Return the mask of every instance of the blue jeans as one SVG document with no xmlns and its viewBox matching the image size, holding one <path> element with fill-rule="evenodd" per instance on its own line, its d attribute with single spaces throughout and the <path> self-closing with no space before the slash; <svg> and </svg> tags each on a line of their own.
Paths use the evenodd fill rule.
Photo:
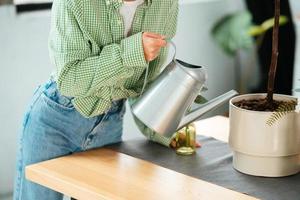
<svg viewBox="0 0 300 200">
<path fill-rule="evenodd" d="M 24 172 L 26 166 L 35 163 L 86 150 L 103 146 L 109 144 L 120 142 L 122 137 L 122 127 L 123 117 L 125 110 L 124 100 L 115 101 L 110 109 L 105 113 L 99 116 L 91 118 L 85 118 L 78 112 L 75 109 L 71 102 L 71 98 L 62 96 L 57 89 L 55 82 L 51 81 L 38 88 L 34 95 L 31 103 L 23 121 L 23 129 L 20 138 L 20 147 L 18 155 L 14 191 L 14 200 L 61 200 L 63 195 L 39 185 L 25 179 Z"/>
</svg>

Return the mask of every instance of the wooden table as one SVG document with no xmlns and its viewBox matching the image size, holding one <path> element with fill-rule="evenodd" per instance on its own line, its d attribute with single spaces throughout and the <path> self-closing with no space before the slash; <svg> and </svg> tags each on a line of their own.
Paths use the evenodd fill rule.
<svg viewBox="0 0 300 200">
<path fill-rule="evenodd" d="M 94 150 L 75 154 L 55 159 L 32 165 L 26 167 L 26 177 L 30 180 L 39 184 L 80 200 L 112 200 L 127 199 L 132 200 L 163 199 L 194 200 L 192 199 L 224 200 L 228 199 L 237 200 L 254 200 L 255 198 L 188 176 L 156 165 L 109 149 L 101 148 Z M 196 125 L 200 133 L 213 133 L 212 137 L 220 138 L 217 130 L 212 131 L 212 127 L 217 128 L 221 126 L 228 127 L 228 119 L 221 117 L 216 117 L 197 122 Z M 226 139 L 225 134 L 229 132 L 223 130 L 224 135 L 221 138 Z"/>
</svg>

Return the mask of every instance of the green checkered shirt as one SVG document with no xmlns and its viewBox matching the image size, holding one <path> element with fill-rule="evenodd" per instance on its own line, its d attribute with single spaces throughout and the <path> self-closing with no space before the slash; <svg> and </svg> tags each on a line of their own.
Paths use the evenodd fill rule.
<svg viewBox="0 0 300 200">
<path fill-rule="evenodd" d="M 125 38 L 124 33 L 124 25 L 122 17 L 119 13 L 119 9 L 123 2 L 122 0 L 54 0 L 52 9 L 51 28 L 49 39 L 49 49 L 51 59 L 56 67 L 56 71 L 54 78 L 57 82 L 59 91 L 64 95 L 74 97 L 73 102 L 76 109 L 85 117 L 92 117 L 102 114 L 110 108 L 112 101 L 132 97 L 137 97 L 141 91 L 144 80 L 146 67 L 150 68 L 147 81 L 150 82 L 158 75 L 167 55 L 167 48 L 163 48 L 158 58 L 148 64 L 144 57 L 142 42 L 142 32 L 146 31 L 158 33 L 166 36 L 169 40 L 175 35 L 176 29 L 178 10 L 178 0 L 147 0 L 137 8 L 132 26 L 132 35 Z M 155 134 L 148 134 L 149 138 L 164 144 L 169 142 Z"/>
</svg>

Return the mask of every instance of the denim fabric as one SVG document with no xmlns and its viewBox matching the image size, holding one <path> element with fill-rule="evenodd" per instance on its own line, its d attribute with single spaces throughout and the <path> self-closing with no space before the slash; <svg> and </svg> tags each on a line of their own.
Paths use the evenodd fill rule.
<svg viewBox="0 0 300 200">
<path fill-rule="evenodd" d="M 23 123 L 23 129 L 20 136 L 20 141 L 16 172 L 14 191 L 14 200 L 61 200 L 63 195 L 39 185 L 25 179 L 24 172 L 26 166 L 35 163 L 86 150 L 118 142 L 120 142 L 122 137 L 122 130 L 123 116 L 125 112 L 124 100 L 115 101 L 110 109 L 103 114 L 92 118 L 85 118 L 77 112 L 72 103 L 71 98 L 60 95 L 55 82 L 50 81 L 37 89 L 34 94 L 30 105 L 25 115 Z"/>
</svg>

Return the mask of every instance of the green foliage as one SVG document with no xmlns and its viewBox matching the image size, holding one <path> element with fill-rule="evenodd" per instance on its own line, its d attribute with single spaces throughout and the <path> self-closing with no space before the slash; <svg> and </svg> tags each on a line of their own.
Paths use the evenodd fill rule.
<svg viewBox="0 0 300 200">
<path fill-rule="evenodd" d="M 254 25 L 250 27 L 249 32 L 248 30 L 249 35 L 254 36 L 262 35 L 263 34 L 270 29 L 273 28 L 274 24 L 274 18 L 271 18 L 265 21 L 260 25 Z M 279 20 L 279 24 L 280 26 L 286 24 L 288 22 L 288 18 L 285 16 L 280 16 Z"/>
<path fill-rule="evenodd" d="M 247 49 L 251 48 L 254 44 L 254 36 L 262 36 L 266 32 L 274 27 L 274 18 L 267 19 L 262 24 L 258 25 L 253 24 L 252 20 L 252 16 L 250 12 L 246 11 L 242 11 L 227 15 L 220 19 L 215 25 L 212 30 L 212 35 L 215 40 L 220 47 L 229 55 L 234 56 L 237 50 L 242 49 Z M 285 16 L 280 16 L 279 21 L 280 26 L 285 24 L 288 22 L 288 18 Z"/>
<path fill-rule="evenodd" d="M 208 100 L 204 97 L 200 95 L 197 95 L 196 99 L 194 101 L 195 104 L 203 104 L 208 102 Z M 187 109 L 187 113 L 190 113 L 192 108 L 191 106 Z"/>
<path fill-rule="evenodd" d="M 295 111 L 297 103 L 296 101 L 287 101 L 289 102 L 284 102 L 280 104 L 278 108 L 275 110 L 267 121 L 267 125 L 271 126 L 275 123 L 280 119 L 289 113 Z"/>
<path fill-rule="evenodd" d="M 252 25 L 252 15 L 247 11 L 243 11 L 245 12 L 239 12 L 231 14 L 225 16 L 220 20 L 215 25 L 212 30 L 212 35 L 215 40 L 220 47 L 229 55 L 233 56 L 235 55 L 237 50 L 240 49 L 247 49 L 251 48 L 254 44 L 252 37 L 249 34 L 249 30 Z"/>
<path fill-rule="evenodd" d="M 200 95 L 198 95 L 194 101 L 194 103 L 199 104 L 203 104 L 208 102 L 208 100 L 202 96 Z"/>
</svg>

